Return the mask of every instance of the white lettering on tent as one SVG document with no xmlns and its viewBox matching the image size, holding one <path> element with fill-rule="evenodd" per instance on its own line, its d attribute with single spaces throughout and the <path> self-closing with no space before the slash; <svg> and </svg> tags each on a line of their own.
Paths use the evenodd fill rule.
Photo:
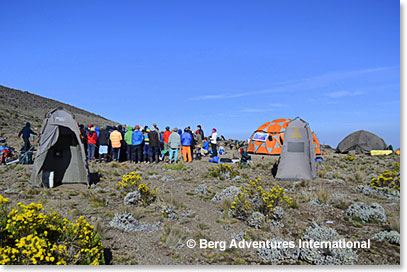
<svg viewBox="0 0 407 272">
<path fill-rule="evenodd" d="M 63 122 L 66 120 L 63 118 L 59 117 L 55 117 L 56 122 L 57 121 Z"/>
</svg>

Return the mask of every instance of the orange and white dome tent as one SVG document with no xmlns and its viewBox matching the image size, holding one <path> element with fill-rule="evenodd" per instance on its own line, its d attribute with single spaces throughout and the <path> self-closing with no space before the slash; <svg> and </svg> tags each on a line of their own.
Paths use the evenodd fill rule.
<svg viewBox="0 0 407 272">
<path fill-rule="evenodd" d="M 249 144 L 247 151 L 248 153 L 253 154 L 276 155 L 280 155 L 282 146 L 284 141 L 284 134 L 285 130 L 289 124 L 293 119 L 286 119 L 282 118 L 267 122 L 260 126 L 253 134 L 250 139 Z M 321 155 L 320 144 L 314 132 L 312 132 L 313 137 L 312 141 L 316 151 L 316 155 Z M 301 119 L 303 122 L 306 122 Z"/>
</svg>

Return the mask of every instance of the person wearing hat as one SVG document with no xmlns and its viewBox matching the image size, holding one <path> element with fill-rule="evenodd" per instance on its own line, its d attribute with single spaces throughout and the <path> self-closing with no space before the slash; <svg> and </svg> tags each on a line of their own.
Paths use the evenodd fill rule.
<svg viewBox="0 0 407 272">
<path fill-rule="evenodd" d="M 29 139 L 31 134 L 37 135 L 36 133 L 31 130 L 31 127 L 29 122 L 27 122 L 24 128 L 19 132 L 18 137 L 21 137 L 21 135 L 24 142 L 24 145 L 22 151 L 27 151 L 30 149 L 31 145 Z"/>
<path fill-rule="evenodd" d="M 87 136 L 88 140 L 88 160 L 93 160 L 95 155 L 96 143 L 98 139 L 97 135 L 95 131 L 95 129 L 92 125 L 92 127 L 90 127 L 90 130 Z"/>
<path fill-rule="evenodd" d="M 142 154 L 143 146 L 143 142 L 144 138 L 143 134 L 140 130 L 140 128 L 138 124 L 137 126 L 136 124 L 135 129 L 132 134 L 132 158 L 135 163 L 142 162 L 143 160 Z"/>
<path fill-rule="evenodd" d="M 212 134 L 210 140 L 212 151 L 212 157 L 216 157 L 217 155 L 217 130 L 214 128 L 213 127 Z"/>
</svg>

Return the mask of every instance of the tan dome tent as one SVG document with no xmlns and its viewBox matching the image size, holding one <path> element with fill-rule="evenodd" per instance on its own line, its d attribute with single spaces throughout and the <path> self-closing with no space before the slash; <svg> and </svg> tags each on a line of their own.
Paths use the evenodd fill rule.
<svg viewBox="0 0 407 272">
<path fill-rule="evenodd" d="M 83 183 L 89 185 L 89 172 L 85 153 L 83 145 L 80 139 L 79 129 L 73 115 L 62 109 L 62 107 L 51 111 L 46 114 L 41 129 L 38 149 L 34 163 L 29 186 L 36 187 L 48 186 L 49 183 L 55 185 L 73 183 Z"/>
<path fill-rule="evenodd" d="M 337 147 L 337 151 L 341 153 L 346 153 L 354 149 L 356 152 L 368 154 L 372 150 L 382 150 L 387 149 L 387 146 L 383 139 L 368 131 L 361 130 L 351 134 L 347 136 L 339 143 Z"/>
<path fill-rule="evenodd" d="M 285 139 L 282 148 L 277 171 L 276 178 L 283 180 L 295 180 L 304 179 L 313 180 L 316 178 L 315 149 L 312 142 L 313 138 L 312 131 L 306 122 L 300 119 L 292 120 L 287 127 L 285 133 Z"/>
</svg>

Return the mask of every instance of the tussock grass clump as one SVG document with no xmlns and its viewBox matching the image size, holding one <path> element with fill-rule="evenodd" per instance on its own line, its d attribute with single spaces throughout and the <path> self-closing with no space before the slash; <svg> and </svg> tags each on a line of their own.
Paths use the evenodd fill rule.
<svg viewBox="0 0 407 272">
<path fill-rule="evenodd" d="M 220 180 L 231 179 L 239 175 L 239 173 L 236 169 L 235 171 L 232 166 L 228 164 L 224 163 L 222 163 L 218 165 L 209 169 L 209 171 L 208 175 L 215 178 L 219 178 Z"/>
<path fill-rule="evenodd" d="M 171 170 L 184 171 L 188 169 L 190 167 L 188 167 L 182 162 L 178 162 L 178 163 L 167 165 L 164 166 L 164 168 Z"/>
<path fill-rule="evenodd" d="M 329 202 L 330 196 L 331 198 L 331 193 L 328 191 L 327 191 L 325 187 L 321 186 L 317 192 L 316 191 L 317 198 L 319 202 L 319 203 L 324 204 L 328 204 Z"/>
</svg>

